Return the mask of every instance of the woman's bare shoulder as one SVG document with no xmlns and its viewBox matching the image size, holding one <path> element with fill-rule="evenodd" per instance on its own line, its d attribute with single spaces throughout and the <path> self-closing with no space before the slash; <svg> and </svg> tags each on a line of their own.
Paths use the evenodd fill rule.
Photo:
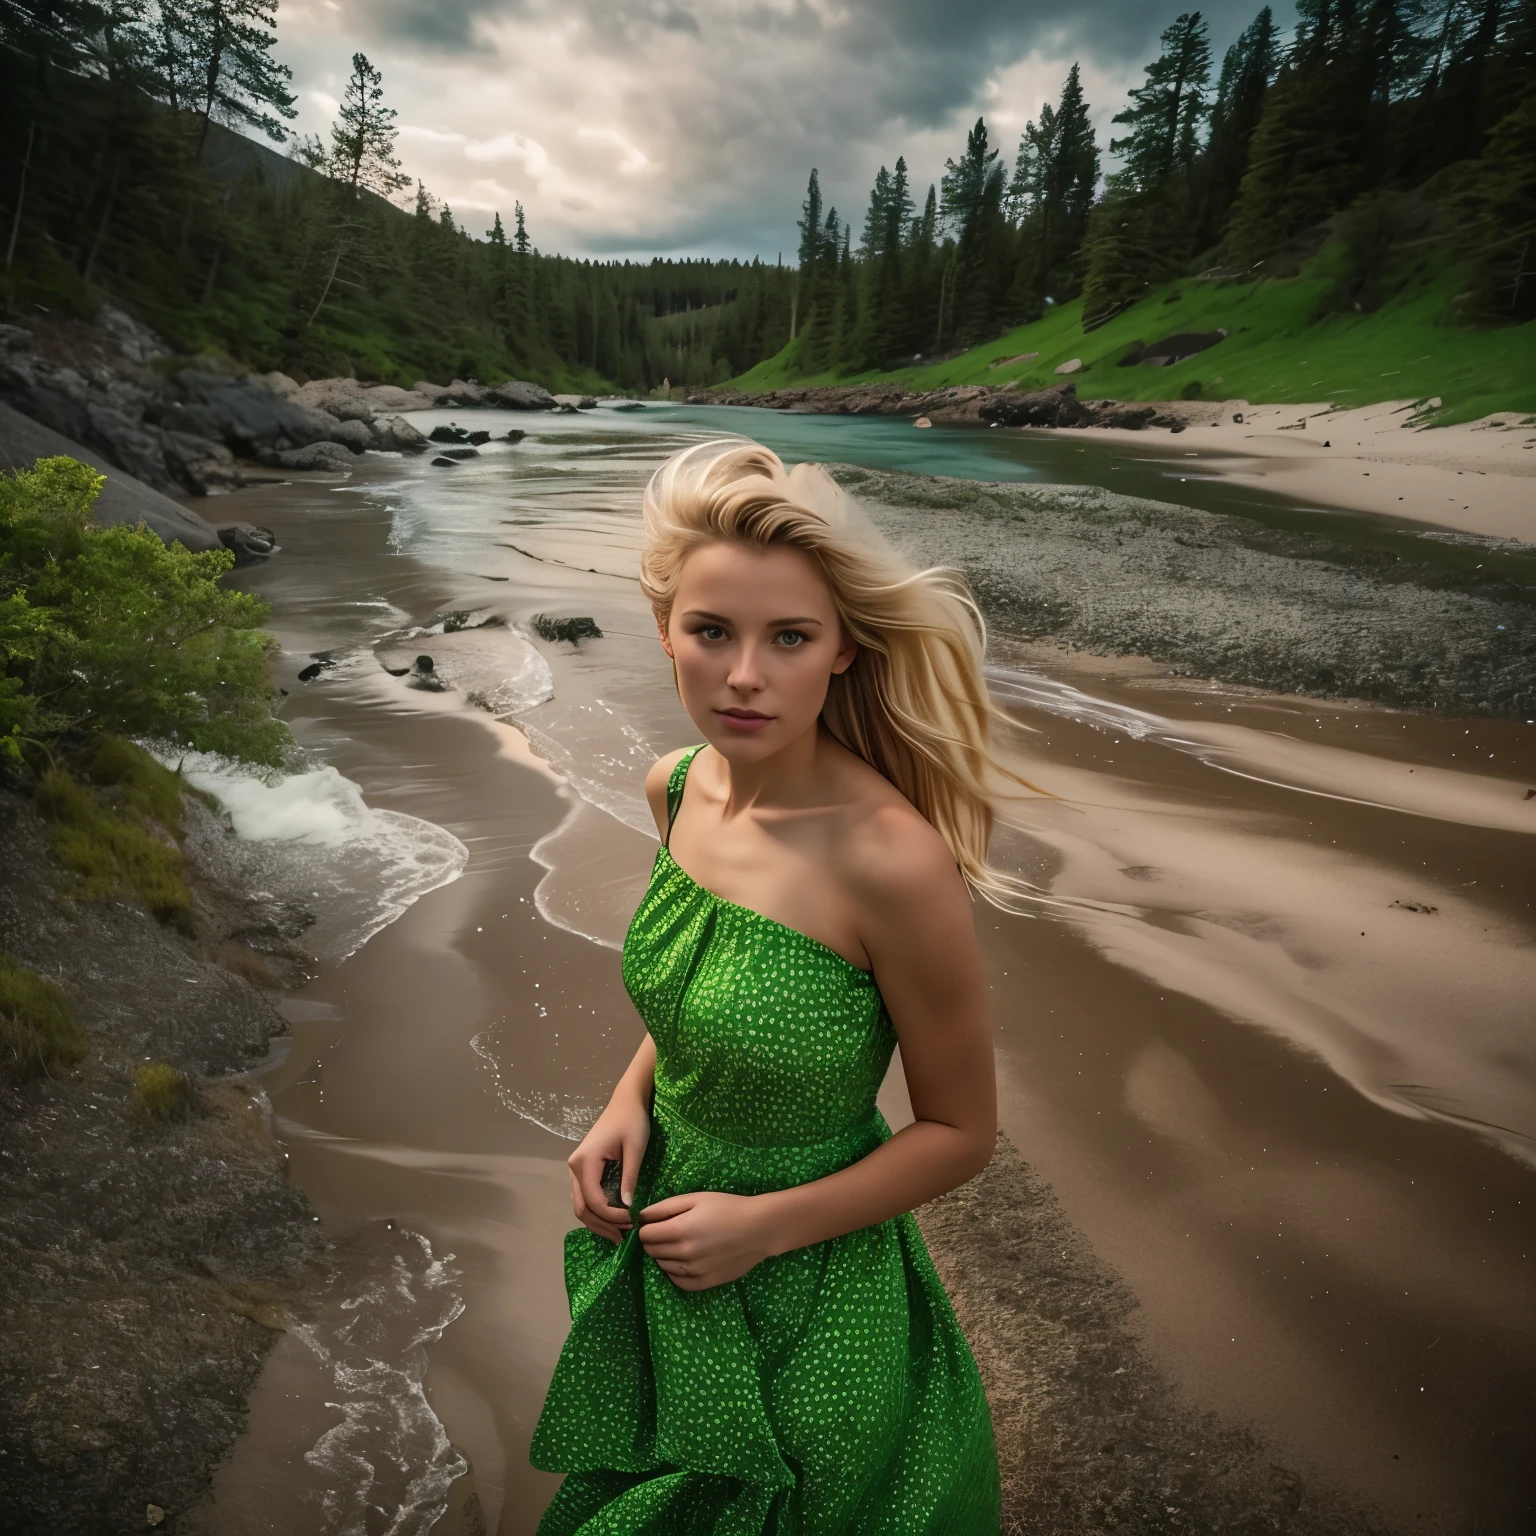
<svg viewBox="0 0 1536 1536">
<path fill-rule="evenodd" d="M 665 837 L 667 821 L 667 786 L 674 768 L 693 748 L 685 747 L 657 760 L 647 772 L 645 783 L 645 793 L 659 832 Z"/>
<path fill-rule="evenodd" d="M 953 854 L 940 833 L 891 783 L 864 761 L 856 759 L 857 768 L 850 784 L 854 791 L 841 822 L 834 855 L 840 875 L 850 891 L 861 900 L 901 906 L 910 900 L 925 901 L 947 892 L 963 898 L 964 888 Z"/>
</svg>

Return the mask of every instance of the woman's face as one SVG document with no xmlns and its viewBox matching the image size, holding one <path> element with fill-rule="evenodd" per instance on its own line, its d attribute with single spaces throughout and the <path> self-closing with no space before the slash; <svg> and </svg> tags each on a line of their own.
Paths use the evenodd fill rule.
<svg viewBox="0 0 1536 1536">
<path fill-rule="evenodd" d="M 830 590 L 811 558 L 797 549 L 717 542 L 696 549 L 683 564 L 668 625 L 659 626 L 663 647 L 674 661 L 678 688 L 685 709 L 712 746 L 733 762 L 750 763 L 770 757 L 815 728 L 832 676 L 852 664 L 856 648 L 844 636 Z"/>
</svg>

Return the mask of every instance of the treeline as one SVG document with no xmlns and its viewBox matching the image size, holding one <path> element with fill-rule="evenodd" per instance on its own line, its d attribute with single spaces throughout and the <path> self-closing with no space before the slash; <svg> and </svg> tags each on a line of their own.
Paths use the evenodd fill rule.
<svg viewBox="0 0 1536 1536">
<path fill-rule="evenodd" d="M 1105 147 L 1120 160 L 1106 179 L 1076 64 L 1056 101 L 1026 127 L 1010 167 L 980 118 L 919 209 L 903 158 L 877 172 L 861 230 L 827 207 L 814 169 L 803 205 L 793 344 L 783 361 L 787 372 L 805 375 L 891 367 L 988 340 L 1081 293 L 1085 329 L 1094 329 L 1170 277 L 1213 270 L 1231 276 L 1294 273 L 1331 228 L 1344 239 L 1346 276 L 1333 301 L 1357 309 L 1382 303 L 1394 263 L 1405 249 L 1440 248 L 1474 270 L 1461 319 L 1520 321 L 1536 316 L 1536 0 L 1299 0 L 1297 28 L 1285 39 L 1266 5 L 1215 68 L 1206 21 L 1198 11 L 1180 15 L 1161 35 L 1161 51 L 1113 121 L 1125 130 Z"/>
<path fill-rule="evenodd" d="M 130 305 L 184 355 L 217 350 L 251 366 L 313 377 L 346 372 L 383 380 L 531 377 L 559 390 L 719 382 L 781 348 L 789 334 L 794 273 L 756 262 L 676 261 L 601 263 L 543 255 L 533 246 L 520 203 L 480 232 L 417 183 L 413 205 L 390 202 L 411 186 L 395 152 L 396 130 L 381 75 L 358 54 L 329 138 L 290 139 L 293 98 L 287 73 L 272 57 L 277 0 L 7 0 L 0 19 L 0 238 L 6 242 L 0 304 L 22 319 L 42 309 L 91 318 L 106 295 Z M 288 151 L 272 150 L 229 129 L 260 131 Z"/>
</svg>

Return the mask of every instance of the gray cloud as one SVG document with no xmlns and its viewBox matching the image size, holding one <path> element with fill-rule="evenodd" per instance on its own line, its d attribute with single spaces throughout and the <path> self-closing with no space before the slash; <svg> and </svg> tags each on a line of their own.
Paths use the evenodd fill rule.
<svg viewBox="0 0 1536 1536">
<path fill-rule="evenodd" d="M 809 166 L 819 166 L 829 198 L 857 224 L 875 167 L 905 153 L 920 189 L 961 146 L 969 123 L 984 114 L 1006 156 L 1043 99 L 1053 98 L 1070 63 L 1079 59 L 1104 142 L 1108 123 L 1178 7 L 1150 8 L 1141 0 L 957 0 L 943 6 L 929 0 L 283 0 L 279 48 L 296 73 L 305 128 L 323 127 L 348 56 L 360 46 L 384 72 L 387 98 L 399 110 L 405 167 L 472 220 L 521 199 L 540 247 L 596 256 L 663 253 L 774 255 L 796 243 L 794 223 Z M 1259 0 L 1225 0 L 1207 10 L 1218 52 L 1250 18 Z"/>
</svg>

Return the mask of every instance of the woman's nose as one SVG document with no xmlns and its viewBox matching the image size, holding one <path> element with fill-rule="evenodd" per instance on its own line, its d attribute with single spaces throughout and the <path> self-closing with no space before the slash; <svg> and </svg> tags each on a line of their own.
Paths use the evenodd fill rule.
<svg viewBox="0 0 1536 1536">
<path fill-rule="evenodd" d="M 727 678 L 728 686 L 739 691 L 759 691 L 763 686 L 763 677 L 756 646 L 747 644 L 740 647 L 736 652 Z"/>
</svg>

